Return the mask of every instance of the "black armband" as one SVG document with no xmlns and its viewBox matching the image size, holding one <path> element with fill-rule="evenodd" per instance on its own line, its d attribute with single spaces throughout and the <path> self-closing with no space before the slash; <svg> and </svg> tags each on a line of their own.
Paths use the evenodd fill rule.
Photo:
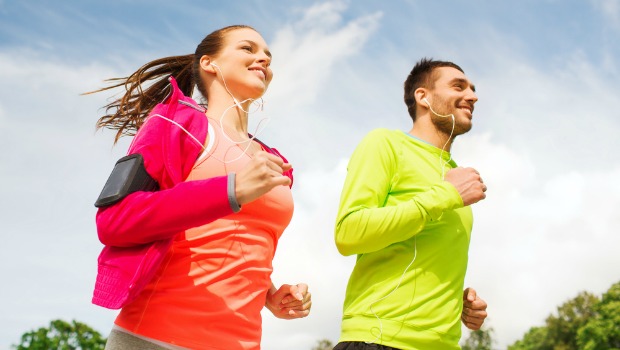
<svg viewBox="0 0 620 350">
<path fill-rule="evenodd" d="M 145 168 L 143 157 L 139 154 L 133 154 L 123 157 L 117 161 L 113 170 L 105 184 L 95 204 L 96 207 L 104 207 L 116 203 L 130 194 L 137 191 L 155 191 L 159 189 L 158 183 L 149 175 Z"/>
</svg>

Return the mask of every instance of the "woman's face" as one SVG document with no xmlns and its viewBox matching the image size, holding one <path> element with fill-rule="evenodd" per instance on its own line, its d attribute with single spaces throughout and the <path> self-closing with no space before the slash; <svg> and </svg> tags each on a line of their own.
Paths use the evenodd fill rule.
<svg viewBox="0 0 620 350">
<path fill-rule="evenodd" d="M 240 101 L 250 98 L 256 99 L 262 96 L 266 91 L 273 77 L 273 73 L 270 67 L 271 59 L 271 54 L 266 43 L 260 34 L 253 30 L 248 28 L 244 28 L 231 31 L 225 35 L 221 51 L 215 57 L 211 59 L 211 64 L 215 64 L 214 68 L 217 75 L 220 79 L 223 79 L 229 91 Z"/>
</svg>

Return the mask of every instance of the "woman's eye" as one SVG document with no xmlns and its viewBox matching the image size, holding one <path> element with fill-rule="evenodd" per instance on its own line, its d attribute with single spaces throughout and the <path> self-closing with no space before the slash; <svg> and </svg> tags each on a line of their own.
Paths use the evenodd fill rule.
<svg viewBox="0 0 620 350">
<path fill-rule="evenodd" d="M 250 46 L 243 46 L 242 49 L 247 51 L 252 52 L 252 47 Z"/>
</svg>

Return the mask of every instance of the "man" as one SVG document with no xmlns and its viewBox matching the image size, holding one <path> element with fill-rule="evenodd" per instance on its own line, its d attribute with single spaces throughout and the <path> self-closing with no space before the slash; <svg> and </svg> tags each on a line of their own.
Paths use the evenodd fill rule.
<svg viewBox="0 0 620 350">
<path fill-rule="evenodd" d="M 357 260 L 348 284 L 344 305 L 340 342 L 333 350 L 384 349 L 460 349 L 458 344 L 461 334 L 460 319 L 469 329 L 478 330 L 486 317 L 486 304 L 470 287 L 463 292 L 472 222 L 471 205 L 485 198 L 486 187 L 477 171 L 471 168 L 461 168 L 451 159 L 450 150 L 455 137 L 471 130 L 474 105 L 477 99 L 474 86 L 455 63 L 423 59 L 414 66 L 404 85 L 405 102 L 414 124 L 408 133 L 397 130 L 378 129 L 369 133 L 358 146 L 350 159 L 335 228 L 335 238 L 338 249 L 342 255 L 357 254 Z"/>
</svg>

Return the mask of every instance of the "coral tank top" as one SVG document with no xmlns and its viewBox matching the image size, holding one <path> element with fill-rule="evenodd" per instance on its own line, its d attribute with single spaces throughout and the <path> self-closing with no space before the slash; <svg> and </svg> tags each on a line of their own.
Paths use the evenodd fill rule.
<svg viewBox="0 0 620 350">
<path fill-rule="evenodd" d="M 265 304 L 266 294 L 271 285 L 272 261 L 279 238 L 290 221 L 293 213 L 293 201 L 290 187 L 278 186 L 255 201 L 244 205 L 240 212 L 229 215 L 203 226 L 192 228 L 177 236 L 157 274 L 135 301 L 124 307 L 114 323 L 133 333 L 173 345 L 195 349 L 259 349 L 262 330 L 260 313 Z M 243 152 L 247 144 L 236 144 L 224 135 L 218 123 L 210 119 L 208 149 L 198 160 L 186 181 L 198 180 L 240 171 L 252 158 Z"/>
</svg>

